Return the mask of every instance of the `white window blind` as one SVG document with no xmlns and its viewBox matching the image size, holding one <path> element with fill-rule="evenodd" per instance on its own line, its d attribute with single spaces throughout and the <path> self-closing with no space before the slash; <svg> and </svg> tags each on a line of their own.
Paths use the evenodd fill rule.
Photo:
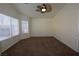
<svg viewBox="0 0 79 59">
<path fill-rule="evenodd" d="M 10 17 L 0 14 L 0 41 L 8 38 L 11 37 L 11 32 L 10 21 Z"/>
<path fill-rule="evenodd" d="M 12 18 L 12 17 L 1 14 L 0 15 L 0 41 L 5 40 L 8 38 L 12 37 L 13 36 L 19 35 L 19 23 L 18 19 Z"/>
<path fill-rule="evenodd" d="M 22 27 L 22 33 L 29 33 L 28 22 L 28 20 L 23 20 L 21 21 Z"/>
<path fill-rule="evenodd" d="M 19 34 L 19 21 L 17 19 L 11 18 L 11 27 L 12 31 L 10 32 L 12 32 L 12 36 L 20 35 Z"/>
</svg>

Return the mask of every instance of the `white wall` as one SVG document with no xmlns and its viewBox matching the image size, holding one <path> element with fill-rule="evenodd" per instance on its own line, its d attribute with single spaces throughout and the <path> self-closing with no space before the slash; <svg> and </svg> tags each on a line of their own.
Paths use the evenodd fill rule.
<svg viewBox="0 0 79 59">
<path fill-rule="evenodd" d="M 77 34 L 78 40 L 78 52 L 79 50 L 79 5 L 78 7 L 78 18 L 77 25 L 78 23 L 77 28 L 77 32 L 78 36 Z"/>
<path fill-rule="evenodd" d="M 63 43 L 67 45 L 73 49 L 78 52 L 78 30 L 77 32 L 78 28 L 77 25 L 78 25 L 77 21 L 78 23 L 78 14 L 79 8 L 79 4 L 68 4 L 59 12 L 57 13 L 59 14 L 55 14 L 57 15 L 53 18 L 52 19 L 52 26 L 53 36 L 54 36 L 59 40 L 63 42 Z"/>
<path fill-rule="evenodd" d="M 52 36 L 52 31 L 51 33 L 52 29 L 52 24 L 51 26 L 52 21 L 51 18 L 34 18 L 30 20 L 30 22 L 31 26 L 30 24 L 31 32 L 31 36 Z"/>
<path fill-rule="evenodd" d="M 0 48 L 2 48 L 0 49 L 0 53 L 4 51 L 7 49 L 17 42 L 20 41 L 21 39 L 24 39 L 27 38 L 29 35 L 28 34 L 21 34 L 21 30 L 20 30 L 20 34 L 16 36 L 0 42 Z M 21 14 L 11 4 L 0 4 L 0 13 L 19 19 L 19 22 L 20 22 L 20 20 L 22 20 L 20 16 Z M 21 29 L 21 25 L 20 25 L 20 29 Z M 21 24 L 21 23 L 20 23 Z"/>
</svg>

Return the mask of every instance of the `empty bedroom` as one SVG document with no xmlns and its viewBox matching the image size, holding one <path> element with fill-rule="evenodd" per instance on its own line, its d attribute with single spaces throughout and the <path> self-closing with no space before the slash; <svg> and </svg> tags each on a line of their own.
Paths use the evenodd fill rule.
<svg viewBox="0 0 79 59">
<path fill-rule="evenodd" d="M 0 3 L 0 55 L 3 56 L 79 56 L 79 2 L 78 4 L 70 3 Z"/>
</svg>

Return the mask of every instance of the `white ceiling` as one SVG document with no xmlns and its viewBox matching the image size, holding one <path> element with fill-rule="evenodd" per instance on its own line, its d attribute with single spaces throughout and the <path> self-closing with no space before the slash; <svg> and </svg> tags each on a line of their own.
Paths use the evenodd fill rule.
<svg viewBox="0 0 79 59">
<path fill-rule="evenodd" d="M 22 14 L 27 15 L 31 17 L 54 17 L 52 16 L 56 15 L 57 12 L 61 10 L 64 6 L 66 4 L 60 3 L 50 3 L 52 7 L 52 12 L 44 13 L 36 12 L 37 6 L 43 4 L 41 3 L 26 3 L 28 4 L 20 3 L 15 3 L 17 4 L 13 4 L 16 8 L 16 9 L 22 13 Z"/>
</svg>

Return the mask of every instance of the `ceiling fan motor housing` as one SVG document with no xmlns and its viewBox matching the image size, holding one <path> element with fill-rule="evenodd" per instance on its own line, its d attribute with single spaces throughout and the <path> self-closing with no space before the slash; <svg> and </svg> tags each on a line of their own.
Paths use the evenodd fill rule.
<svg viewBox="0 0 79 59">
<path fill-rule="evenodd" d="M 45 4 L 37 6 L 38 9 L 35 11 L 38 11 L 42 13 L 49 12 L 51 12 L 52 9 L 50 4 Z"/>
</svg>

